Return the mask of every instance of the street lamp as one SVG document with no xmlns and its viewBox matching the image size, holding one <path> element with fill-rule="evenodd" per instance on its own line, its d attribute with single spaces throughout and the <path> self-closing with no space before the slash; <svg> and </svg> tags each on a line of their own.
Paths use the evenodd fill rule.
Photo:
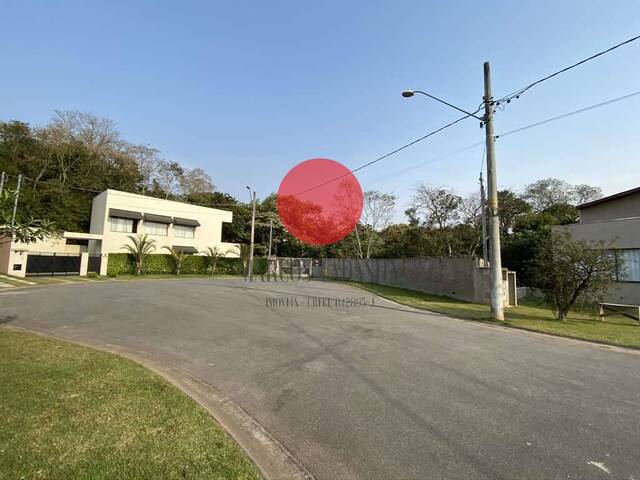
<svg viewBox="0 0 640 480">
<path fill-rule="evenodd" d="M 248 269 L 249 281 L 252 281 L 253 275 L 253 268 L 254 246 L 255 220 L 256 208 L 256 192 L 251 190 L 252 189 L 248 186 L 245 187 L 249 190 L 251 205 L 252 203 L 252 214 L 251 227 L 250 244 L 250 248 L 248 264 Z"/>
<path fill-rule="evenodd" d="M 485 110 L 485 115 L 481 117 L 476 115 L 477 111 L 472 113 L 447 102 L 423 91 L 406 89 L 402 93 L 403 98 L 411 98 L 417 93 L 421 94 L 478 120 L 485 126 L 488 191 L 489 236 L 491 248 L 490 270 L 491 274 L 491 306 L 493 318 L 500 321 L 504 320 L 502 267 L 500 247 L 499 217 L 498 208 L 495 151 L 495 140 L 493 120 L 493 103 L 491 91 L 490 69 L 488 61 L 484 65 L 484 90 L 483 102 Z"/>
<path fill-rule="evenodd" d="M 475 113 L 472 113 L 465 110 L 449 103 L 439 98 L 420 90 L 415 90 L 407 89 L 402 92 L 402 96 L 405 98 L 410 98 L 417 94 L 421 94 L 441 103 L 477 119 L 483 121 L 484 119 L 475 115 Z"/>
</svg>

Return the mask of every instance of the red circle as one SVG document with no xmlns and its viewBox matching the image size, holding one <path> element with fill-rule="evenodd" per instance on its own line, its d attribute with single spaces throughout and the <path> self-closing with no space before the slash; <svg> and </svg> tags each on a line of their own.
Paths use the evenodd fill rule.
<svg viewBox="0 0 640 480">
<path fill-rule="evenodd" d="M 361 187 L 357 179 L 350 170 L 338 162 L 323 158 L 314 158 L 300 163 L 294 167 L 285 175 L 278 189 L 277 202 L 279 216 L 287 230 L 296 238 L 306 243 L 316 245 L 325 245 L 337 242 L 349 234 L 359 221 L 363 205 L 363 196 Z"/>
</svg>

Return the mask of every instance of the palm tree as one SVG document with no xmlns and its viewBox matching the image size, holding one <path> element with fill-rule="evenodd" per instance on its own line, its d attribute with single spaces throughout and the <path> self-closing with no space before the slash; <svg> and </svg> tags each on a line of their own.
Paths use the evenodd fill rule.
<svg viewBox="0 0 640 480">
<path fill-rule="evenodd" d="M 211 276 L 213 276 L 216 272 L 217 263 L 220 258 L 224 258 L 231 250 L 222 251 L 217 247 L 208 247 L 203 253 L 209 257 L 210 264 L 211 270 Z"/>
<path fill-rule="evenodd" d="M 122 247 L 128 251 L 134 258 L 136 266 L 136 275 L 140 275 L 143 267 L 143 263 L 145 259 L 151 252 L 155 251 L 155 240 L 148 238 L 147 234 L 134 236 L 134 235 L 127 236 L 131 243 L 132 244 L 127 244 Z"/>
<path fill-rule="evenodd" d="M 184 261 L 188 255 L 182 251 L 173 247 L 165 246 L 163 248 L 167 250 L 170 254 L 174 262 L 175 270 L 175 274 L 179 276 L 182 265 Z"/>
</svg>

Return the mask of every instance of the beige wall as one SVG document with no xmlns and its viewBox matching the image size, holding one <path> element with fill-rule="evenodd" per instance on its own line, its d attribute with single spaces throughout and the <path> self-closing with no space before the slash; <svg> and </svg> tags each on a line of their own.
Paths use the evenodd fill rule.
<svg viewBox="0 0 640 480">
<path fill-rule="evenodd" d="M 234 250 L 226 255 L 238 257 L 239 245 L 221 242 L 222 228 L 222 222 L 232 222 L 232 212 L 204 207 L 173 201 L 144 196 L 113 190 L 108 190 L 94 197 L 90 233 L 102 235 L 102 241 L 90 241 L 89 251 L 93 253 L 100 251 L 104 253 L 124 252 L 123 246 L 129 242 L 127 233 L 111 232 L 108 211 L 112 208 L 159 215 L 197 220 L 201 225 L 195 229 L 195 238 L 191 239 L 174 237 L 174 225 L 169 225 L 167 236 L 149 235 L 156 243 L 156 253 L 168 253 L 163 247 L 176 245 L 194 247 L 200 252 L 210 247 L 216 247 L 223 251 Z M 144 220 L 139 220 L 137 233 L 145 234 Z"/>
<path fill-rule="evenodd" d="M 601 241 L 612 242 L 612 248 L 640 248 L 640 217 L 631 219 L 591 223 L 584 223 L 561 226 L 554 227 L 554 231 L 569 231 L 572 237 L 578 240 Z"/>
<path fill-rule="evenodd" d="M 580 223 L 589 223 L 626 218 L 635 217 L 640 217 L 640 191 L 620 198 L 608 201 L 589 207 L 584 208 L 580 210 Z"/>
</svg>

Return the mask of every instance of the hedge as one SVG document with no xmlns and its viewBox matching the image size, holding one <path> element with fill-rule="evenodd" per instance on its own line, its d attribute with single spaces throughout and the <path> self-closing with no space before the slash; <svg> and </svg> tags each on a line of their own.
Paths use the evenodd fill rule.
<svg viewBox="0 0 640 480">
<path fill-rule="evenodd" d="M 175 264 L 173 258 L 168 254 L 150 254 L 145 259 L 143 266 L 143 274 L 171 274 L 175 273 Z M 133 255 L 126 253 L 110 253 L 108 256 L 107 275 L 112 276 L 131 274 L 135 274 L 135 261 Z M 183 262 L 181 269 L 181 274 L 203 274 L 210 273 L 210 258 L 206 256 L 194 255 L 187 255 Z M 218 260 L 216 269 L 218 274 L 231 274 L 242 275 L 244 270 L 241 258 L 222 258 Z M 262 257 L 254 258 L 254 274 L 264 274 L 267 270 L 267 259 Z"/>
</svg>

